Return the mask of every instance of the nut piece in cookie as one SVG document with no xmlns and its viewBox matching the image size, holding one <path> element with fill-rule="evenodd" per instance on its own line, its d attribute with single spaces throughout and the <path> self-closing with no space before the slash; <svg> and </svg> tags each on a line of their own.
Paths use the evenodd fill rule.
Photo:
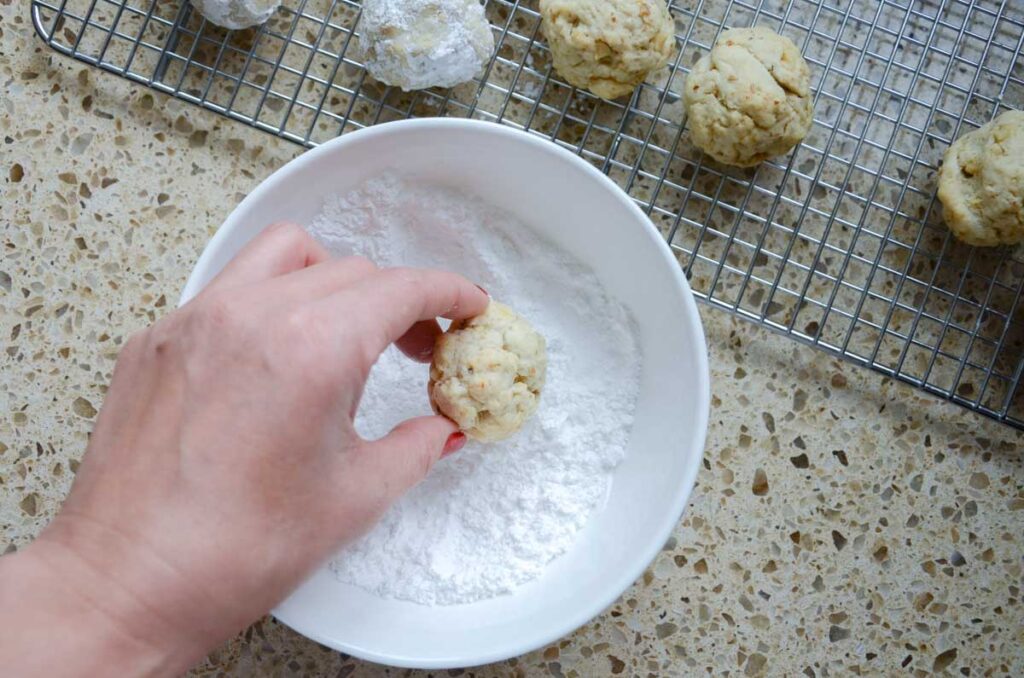
<svg viewBox="0 0 1024 678">
<path fill-rule="evenodd" d="M 770 158 L 785 154 L 806 136 L 813 123 L 813 108 L 809 67 L 793 41 L 765 28 L 735 28 L 723 32 L 709 54 L 700 59 L 687 78 L 684 94 L 692 141 L 696 146 L 721 163 L 743 167 L 753 166 Z"/>
<path fill-rule="evenodd" d="M 454 323 L 449 330 L 437 339 L 430 371 L 429 396 L 435 411 L 450 418 L 470 437 L 480 441 L 491 442 L 506 438 L 515 433 L 536 410 L 545 381 L 547 358 L 545 339 L 524 319 L 505 305 L 491 301 L 485 313 L 471 319 Z"/>
<path fill-rule="evenodd" d="M 991 122 L 958 138 L 946 152 L 939 175 L 938 197 L 942 203 L 945 221 L 955 236 L 966 243 L 977 246 L 1015 245 L 1024 242 L 1024 111 L 1008 111 Z"/>
</svg>

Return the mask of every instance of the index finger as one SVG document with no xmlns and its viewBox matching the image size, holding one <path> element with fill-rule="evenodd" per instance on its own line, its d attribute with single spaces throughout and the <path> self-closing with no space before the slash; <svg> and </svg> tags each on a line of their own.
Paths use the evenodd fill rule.
<svg viewBox="0 0 1024 678">
<path fill-rule="evenodd" d="M 300 226 L 289 222 L 279 222 L 268 227 L 254 237 L 224 268 L 209 285 L 207 289 L 223 289 L 261 282 L 327 261 L 330 257 L 327 251 Z"/>
<path fill-rule="evenodd" d="M 446 271 L 409 268 L 383 269 L 351 286 L 318 302 L 330 317 L 347 317 L 353 319 L 360 331 L 369 335 L 370 346 L 378 355 L 404 335 L 415 323 L 440 317 L 456 320 L 469 318 L 482 314 L 489 304 L 489 297 L 481 288 L 460 275 Z"/>
</svg>

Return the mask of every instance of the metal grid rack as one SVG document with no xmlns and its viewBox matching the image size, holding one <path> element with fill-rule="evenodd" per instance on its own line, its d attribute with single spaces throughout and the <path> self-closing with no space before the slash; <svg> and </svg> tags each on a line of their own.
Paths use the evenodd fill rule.
<svg viewBox="0 0 1024 678">
<path fill-rule="evenodd" d="M 680 50 L 672 66 L 628 100 L 606 102 L 567 85 L 552 71 L 535 0 L 487 0 L 487 12 L 496 35 L 497 51 L 481 79 L 452 89 L 405 93 L 376 83 L 360 66 L 357 43 L 360 3 L 350 0 L 289 0 L 264 27 L 231 33 L 207 23 L 183 0 L 32 0 L 32 19 L 41 37 L 58 52 L 308 147 L 371 124 L 417 116 L 455 116 L 497 121 L 543 136 L 584 157 L 610 176 L 647 211 L 687 272 L 696 295 L 705 301 L 1024 430 L 1024 249 L 974 249 L 954 241 L 943 224 L 935 193 L 937 168 L 950 141 L 1010 108 L 1024 109 L 1024 1 L 1012 0 L 673 0 Z M 813 131 L 793 153 L 748 171 L 722 167 L 706 159 L 689 141 L 680 94 L 690 65 L 708 51 L 723 27 L 756 24 L 772 28 L 794 39 L 811 65 L 816 102 Z"/>
</svg>

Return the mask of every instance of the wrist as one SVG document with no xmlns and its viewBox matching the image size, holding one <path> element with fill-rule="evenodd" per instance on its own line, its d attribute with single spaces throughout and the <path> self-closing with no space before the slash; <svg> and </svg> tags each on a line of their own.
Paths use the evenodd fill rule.
<svg viewBox="0 0 1024 678">
<path fill-rule="evenodd" d="M 117 569 L 103 570 L 101 565 L 58 540 L 40 538 L 24 550 L 0 560 L 0 611 L 0 636 L 17 656 L 12 658 L 24 671 L 13 671 L 19 675 L 111 675 L 168 676 L 180 673 L 203 656 L 203 650 L 184 643 L 180 635 L 164 629 L 154 615 L 147 614 L 145 604 L 117 582 Z"/>
<path fill-rule="evenodd" d="M 34 545 L 0 561 L 0 634 L 4 639 L 3 659 L 5 668 L 15 675 L 164 675 L 169 667 L 159 651 L 127 630 L 94 602 L 94 597 L 102 597 L 104 592 L 95 589 L 83 596 L 77 577 L 68 577 L 54 562 L 56 554 L 44 553 Z"/>
</svg>

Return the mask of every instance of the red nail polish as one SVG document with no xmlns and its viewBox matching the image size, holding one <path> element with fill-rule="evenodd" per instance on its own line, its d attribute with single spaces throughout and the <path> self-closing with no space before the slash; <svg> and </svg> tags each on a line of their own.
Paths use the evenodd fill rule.
<svg viewBox="0 0 1024 678">
<path fill-rule="evenodd" d="M 465 445 L 467 441 L 467 438 L 465 434 L 461 432 L 457 432 L 450 435 L 445 444 L 441 457 L 444 458 L 461 450 Z"/>
</svg>

